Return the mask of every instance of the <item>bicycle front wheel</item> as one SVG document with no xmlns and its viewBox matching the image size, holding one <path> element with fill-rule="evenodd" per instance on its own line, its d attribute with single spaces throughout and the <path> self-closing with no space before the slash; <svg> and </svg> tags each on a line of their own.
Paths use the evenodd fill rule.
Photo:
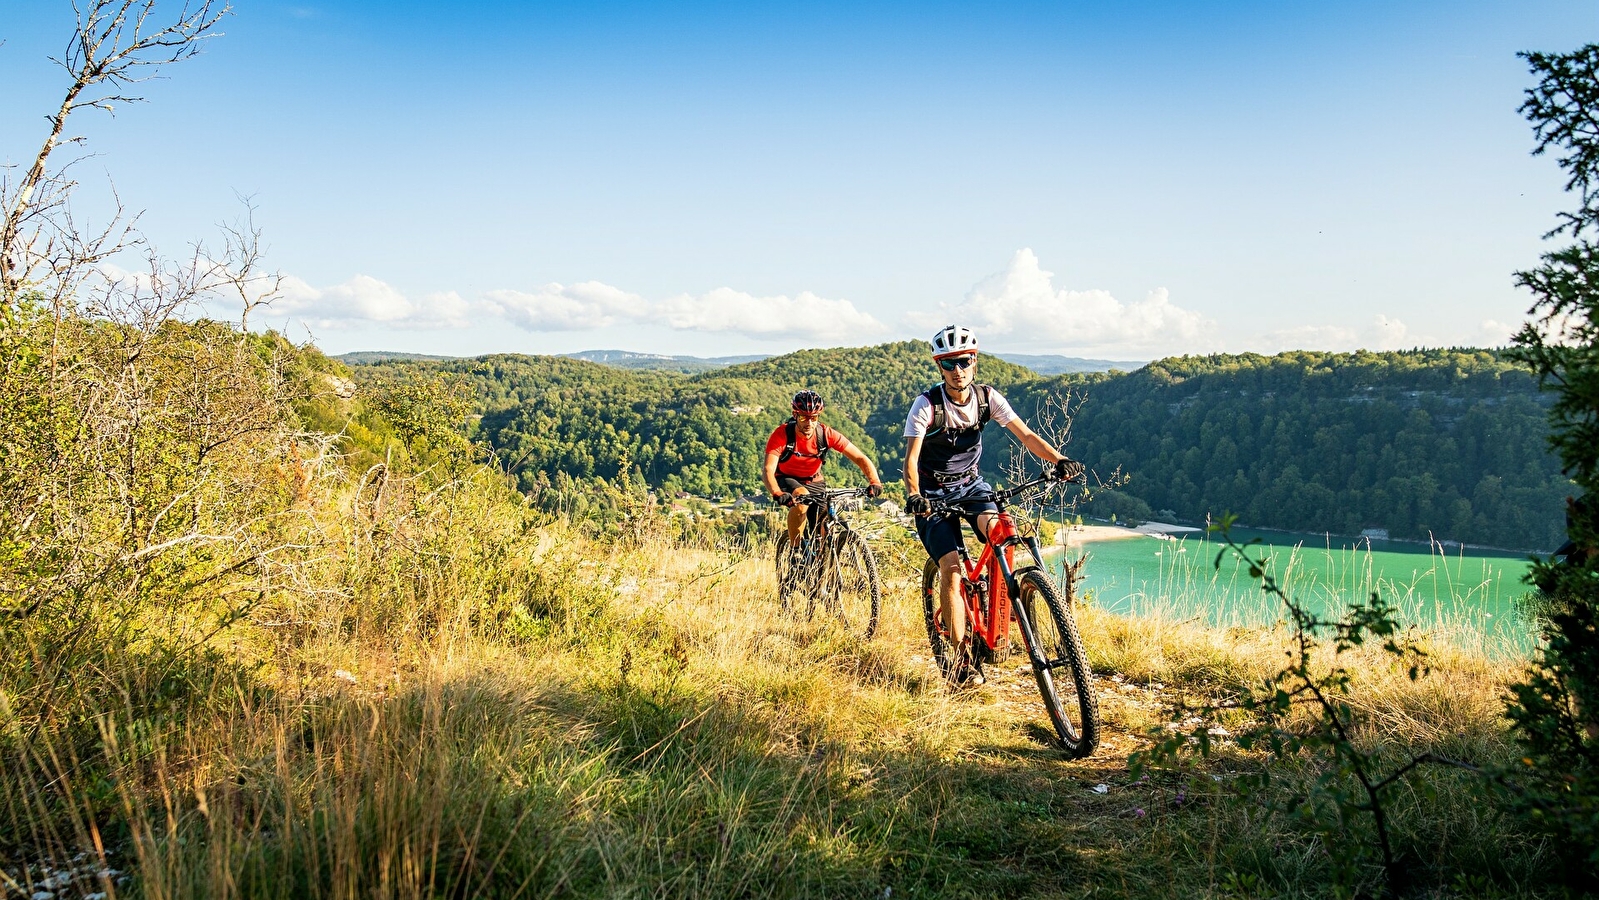
<svg viewBox="0 0 1599 900">
<path fill-rule="evenodd" d="M 800 589 L 803 567 L 795 558 L 786 532 L 780 532 L 775 543 L 775 569 L 781 610 L 785 613 L 793 613 L 795 604 L 794 600 Z"/>
<path fill-rule="evenodd" d="M 879 614 L 881 597 L 879 580 L 874 556 L 862 537 L 850 531 L 838 531 L 834 538 L 832 575 L 826 592 L 829 608 L 842 628 L 864 640 L 870 640 L 874 636 Z"/>
<path fill-rule="evenodd" d="M 1071 609 L 1060 600 L 1051 582 L 1036 568 L 1018 574 L 1018 602 L 1036 637 L 1034 671 L 1047 713 L 1064 748 L 1073 758 L 1086 758 L 1097 748 L 1100 735 L 1099 709 L 1085 652 Z"/>
</svg>

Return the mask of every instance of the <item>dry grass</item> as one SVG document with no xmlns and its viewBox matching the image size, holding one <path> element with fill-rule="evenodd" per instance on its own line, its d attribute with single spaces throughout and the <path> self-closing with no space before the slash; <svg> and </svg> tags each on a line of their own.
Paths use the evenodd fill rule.
<svg viewBox="0 0 1599 900">
<path fill-rule="evenodd" d="M 851 896 L 918 895 L 1143 896 L 1323 893 L 1324 857 L 1315 840 L 1281 819 L 1222 801 L 1219 788 L 1174 777 L 1134 783 L 1124 763 L 1173 701 L 1259 676 L 1280 660 L 1281 635 L 1129 620 L 1085 608 L 1082 627 L 1101 680 L 1109 736 L 1093 760 L 1067 762 L 1050 749 L 1034 687 L 1019 663 L 1002 667 L 989 687 L 953 696 L 942 687 L 924 650 L 919 601 L 902 571 L 885 592 L 884 628 L 868 645 L 827 628 L 778 618 L 767 559 L 681 546 L 658 536 L 604 544 L 556 522 L 514 537 L 508 573 L 442 570 L 436 598 L 484 597 L 483 584 L 523 586 L 519 600 L 496 618 L 448 601 L 434 609 L 352 608 L 347 598 L 297 608 L 308 624 L 293 642 L 260 623 L 239 623 L 226 639 L 254 671 L 216 659 L 206 685 L 154 731 L 140 709 L 106 710 L 97 755 L 73 761 L 24 744 L 35 788 L 53 780 L 57 806 L 21 801 L 14 768 L 5 783 L 12 814 L 58 821 L 48 857 L 99 841 L 109 865 L 137 876 L 127 883 L 89 878 L 83 886 L 152 896 Z M 1430 677 L 1416 684 L 1375 656 L 1361 671 L 1360 700 L 1375 712 L 1385 740 L 1504 755 L 1496 696 L 1507 671 L 1477 658 L 1440 652 Z M 1407 802 L 1402 829 L 1439 886 L 1464 872 L 1506 889 L 1529 876 L 1539 854 L 1447 779 L 1439 800 Z M 102 794 L 59 777 L 94 772 Z M 1217 761 L 1219 773 L 1250 761 L 1235 754 Z M 15 855 L 6 869 L 21 883 L 28 875 Z"/>
</svg>

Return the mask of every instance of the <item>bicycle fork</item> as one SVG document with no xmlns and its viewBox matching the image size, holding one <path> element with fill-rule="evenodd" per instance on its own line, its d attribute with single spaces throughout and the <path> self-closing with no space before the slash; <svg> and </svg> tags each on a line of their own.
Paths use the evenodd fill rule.
<svg viewBox="0 0 1599 900">
<path fill-rule="evenodd" d="M 996 548 L 995 558 L 1011 600 L 1011 609 L 1022 632 L 1024 644 L 1035 672 L 1043 672 L 1059 667 L 1062 661 L 1046 659 L 1032 620 L 1033 611 L 1021 601 L 1019 581 L 1009 563 L 1008 556 L 1001 548 Z M 1032 554 L 1033 562 L 1023 568 L 1038 568 L 1042 558 L 1041 549 L 1035 537 L 1007 543 L 1008 547 L 1023 542 Z M 1045 616 L 1050 613 L 1045 609 Z"/>
</svg>

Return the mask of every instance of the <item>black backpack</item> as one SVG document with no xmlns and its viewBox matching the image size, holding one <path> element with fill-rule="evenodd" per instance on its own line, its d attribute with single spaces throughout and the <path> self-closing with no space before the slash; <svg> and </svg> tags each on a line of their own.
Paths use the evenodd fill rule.
<svg viewBox="0 0 1599 900">
<path fill-rule="evenodd" d="M 947 417 L 943 387 L 942 383 L 924 392 L 923 396 L 928 399 L 932 410 L 932 418 L 927 430 L 928 437 L 946 428 Z M 967 428 L 957 429 L 955 433 L 974 429 L 981 430 L 991 418 L 990 405 L 990 385 L 978 384 L 973 386 L 977 391 L 978 413 L 976 424 Z"/>
<path fill-rule="evenodd" d="M 796 455 L 796 420 L 790 417 L 785 424 L 786 444 L 778 459 L 779 466 Z M 818 421 L 818 452 L 814 458 L 820 459 L 825 467 L 827 455 L 831 448 L 827 439 L 827 428 Z"/>
</svg>

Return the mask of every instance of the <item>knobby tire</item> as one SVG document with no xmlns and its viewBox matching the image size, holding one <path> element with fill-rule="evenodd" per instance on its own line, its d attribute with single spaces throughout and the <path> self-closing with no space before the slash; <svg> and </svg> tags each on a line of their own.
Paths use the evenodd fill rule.
<svg viewBox="0 0 1599 900">
<path fill-rule="evenodd" d="M 831 559 L 823 590 L 830 611 L 843 629 L 862 640 L 871 640 L 875 633 L 880 612 L 881 590 L 874 556 L 863 538 L 854 532 L 838 529 L 833 535 Z"/>
<path fill-rule="evenodd" d="M 1044 668 L 1034 662 L 1034 671 L 1047 713 L 1065 750 L 1074 758 L 1085 758 L 1094 752 L 1100 740 L 1100 718 L 1092 675 L 1072 611 L 1058 596 L 1053 585 L 1041 571 L 1033 567 L 1017 574 L 1018 594 L 1014 602 L 1021 606 L 1038 640 L 1036 655 L 1046 663 L 1062 662 L 1058 667 Z"/>
<path fill-rule="evenodd" d="M 947 679 L 951 679 L 956 663 L 956 652 L 942 623 L 942 616 L 939 604 L 939 582 L 940 570 L 936 561 L 929 559 L 924 566 L 922 581 L 922 590 L 924 605 L 924 619 L 933 658 L 941 674 Z M 979 654 L 974 653 L 973 662 L 980 665 L 982 661 Z M 957 602 L 964 603 L 964 599 L 957 595 Z M 970 622 L 967 631 L 971 632 Z"/>
</svg>

